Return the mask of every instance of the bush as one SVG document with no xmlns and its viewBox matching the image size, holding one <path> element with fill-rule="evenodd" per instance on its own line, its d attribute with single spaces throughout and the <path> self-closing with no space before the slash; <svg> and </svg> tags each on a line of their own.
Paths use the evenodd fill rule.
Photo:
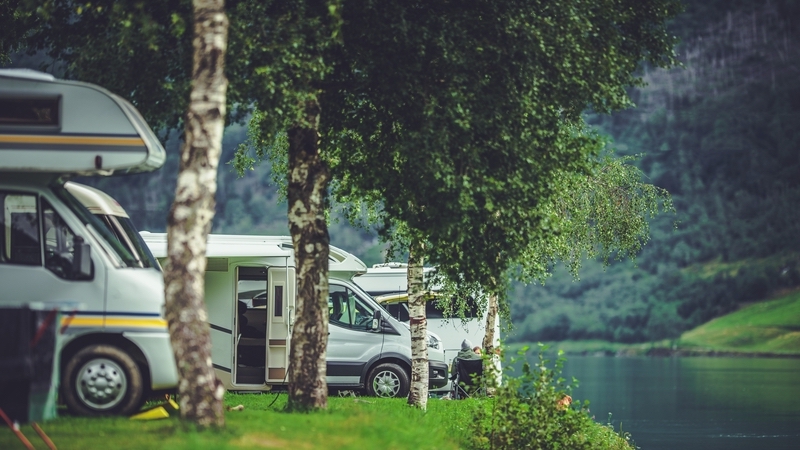
<svg viewBox="0 0 800 450">
<path fill-rule="evenodd" d="M 544 355 L 547 347 L 539 343 L 538 363 L 532 368 L 527 362 L 522 362 L 522 374 L 518 377 L 504 376 L 506 383 L 495 390 L 495 395 L 476 410 L 473 422 L 474 449 L 592 449 L 607 448 L 632 449 L 625 437 L 617 435 L 613 430 L 595 423 L 589 415 L 588 402 L 571 404 L 570 392 L 577 383 L 575 379 L 568 383 L 560 376 L 565 359 L 561 350 L 552 369 L 547 367 L 549 362 Z M 519 353 L 523 361 L 528 348 L 524 347 Z M 601 438 L 597 435 L 599 431 L 606 435 Z"/>
</svg>

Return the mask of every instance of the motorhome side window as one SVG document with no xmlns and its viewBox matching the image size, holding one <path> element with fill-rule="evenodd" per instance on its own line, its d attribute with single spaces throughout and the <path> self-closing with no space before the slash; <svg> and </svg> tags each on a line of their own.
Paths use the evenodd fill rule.
<svg viewBox="0 0 800 450">
<path fill-rule="evenodd" d="M 329 294 L 328 303 L 330 324 L 352 329 L 363 330 L 367 330 L 371 329 L 373 314 L 374 310 L 360 298 L 355 295 L 353 291 L 342 286 L 331 284 L 329 287 Z"/>
<path fill-rule="evenodd" d="M 0 192 L 0 202 L 3 210 L 2 223 L 3 238 L 0 244 L 0 263 L 41 266 L 41 251 L 37 199 L 34 195 Z"/>
</svg>

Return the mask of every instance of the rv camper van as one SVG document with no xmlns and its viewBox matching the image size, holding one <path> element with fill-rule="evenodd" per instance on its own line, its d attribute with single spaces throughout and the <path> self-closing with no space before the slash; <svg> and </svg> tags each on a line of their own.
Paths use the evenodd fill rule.
<svg viewBox="0 0 800 450">
<path fill-rule="evenodd" d="M 365 272 L 355 276 L 353 281 L 365 291 L 376 298 L 377 302 L 383 306 L 393 317 L 403 322 L 409 321 L 409 316 L 407 292 L 407 264 L 395 262 L 376 264 Z M 426 317 L 428 329 L 440 336 L 444 345 L 445 359 L 449 365 L 459 351 L 463 340 L 467 339 L 475 345 L 481 345 L 485 334 L 486 313 L 480 314 L 476 305 L 466 311 L 466 317 L 447 317 L 444 313 L 436 304 L 433 295 L 426 304 Z M 494 331 L 495 346 L 499 346 L 499 325 L 496 320 L 496 327 Z M 424 274 L 428 274 L 434 269 L 429 267 L 424 269 Z"/>
<path fill-rule="evenodd" d="M 263 391 L 286 385 L 290 376 L 289 359 L 295 303 L 296 277 L 293 247 L 290 237 L 216 235 L 211 233 L 208 238 L 206 251 L 205 300 L 208 310 L 212 341 L 212 361 L 218 377 L 229 391 Z M 389 315 L 352 281 L 353 276 L 366 270 L 366 266 L 352 254 L 331 246 L 329 264 L 329 334 L 327 350 L 327 382 L 330 387 L 344 389 L 363 389 L 370 395 L 388 397 L 404 397 L 409 393 L 411 358 L 409 327 Z M 447 369 L 438 337 L 432 334 L 428 338 L 430 387 L 435 388 L 447 385 Z M 167 253 L 167 234 L 142 232 L 141 234 L 153 253 L 163 264 Z"/>
<path fill-rule="evenodd" d="M 163 278 L 159 269 L 131 249 L 103 221 L 102 214 L 92 214 L 81 201 L 81 187 L 71 188 L 67 180 L 75 175 L 102 176 L 151 171 L 162 166 L 166 155 L 156 136 L 129 102 L 95 85 L 56 79 L 49 75 L 28 70 L 0 69 L 0 223 L 0 306 L 9 307 L 36 305 L 62 311 L 61 333 L 63 337 L 59 351 L 60 398 L 73 413 L 88 415 L 113 414 L 127 415 L 137 411 L 151 394 L 173 391 L 179 378 L 162 310 L 164 306 Z"/>
</svg>

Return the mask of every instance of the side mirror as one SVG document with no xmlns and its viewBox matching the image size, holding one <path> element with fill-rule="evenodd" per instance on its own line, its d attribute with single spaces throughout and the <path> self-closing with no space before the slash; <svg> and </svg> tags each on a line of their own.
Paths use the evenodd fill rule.
<svg viewBox="0 0 800 450">
<path fill-rule="evenodd" d="M 370 330 L 375 330 L 379 329 L 380 319 L 381 321 L 381 313 L 379 310 L 375 310 L 373 314 L 372 322 Z"/>
<path fill-rule="evenodd" d="M 90 279 L 92 275 L 91 248 L 90 245 L 85 242 L 83 238 L 79 236 L 75 236 L 73 242 L 74 253 L 73 262 L 73 274 L 76 279 Z"/>
</svg>

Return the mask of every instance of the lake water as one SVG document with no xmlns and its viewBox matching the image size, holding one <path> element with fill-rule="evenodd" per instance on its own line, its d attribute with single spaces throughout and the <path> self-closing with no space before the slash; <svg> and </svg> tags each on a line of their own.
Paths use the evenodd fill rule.
<svg viewBox="0 0 800 450">
<path fill-rule="evenodd" d="M 608 413 L 615 428 L 630 432 L 634 443 L 643 450 L 705 450 L 800 449 L 800 359 L 690 357 L 680 358 L 647 358 L 568 356 L 562 375 L 569 380 L 573 376 L 579 380 L 579 387 L 572 391 L 574 400 L 589 400 L 591 413 L 599 423 L 608 423 Z"/>
</svg>

